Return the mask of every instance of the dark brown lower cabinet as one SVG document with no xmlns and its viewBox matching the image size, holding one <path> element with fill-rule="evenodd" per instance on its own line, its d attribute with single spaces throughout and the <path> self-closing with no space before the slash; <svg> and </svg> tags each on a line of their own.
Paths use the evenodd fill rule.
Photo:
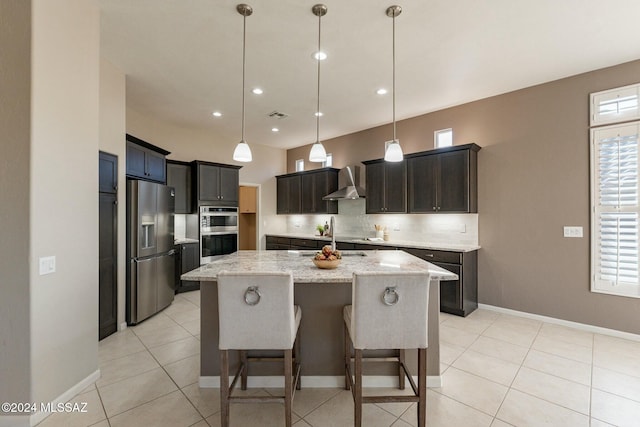
<svg viewBox="0 0 640 427">
<path fill-rule="evenodd" d="M 184 281 L 180 279 L 180 276 L 199 267 L 200 265 L 199 243 L 184 243 L 175 246 L 176 254 L 176 288 L 175 292 L 178 293 L 201 289 L 200 288 L 200 282 L 194 281 Z"/>
</svg>

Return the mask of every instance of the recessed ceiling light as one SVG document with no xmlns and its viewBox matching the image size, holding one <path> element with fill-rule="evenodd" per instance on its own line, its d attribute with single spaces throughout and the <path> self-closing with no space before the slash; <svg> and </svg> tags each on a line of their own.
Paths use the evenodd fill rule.
<svg viewBox="0 0 640 427">
<path fill-rule="evenodd" d="M 324 60 L 327 58 L 327 54 L 324 52 L 320 51 L 318 52 L 314 52 L 312 55 L 313 58 L 317 60 Z"/>
<path fill-rule="evenodd" d="M 257 95 L 263 94 L 263 90 L 259 88 L 254 88 L 253 90 L 252 88 L 252 93 L 256 94 Z"/>
<path fill-rule="evenodd" d="M 376 91 L 376 93 L 379 95 L 384 95 L 388 93 L 387 89 L 383 88 L 381 88 Z"/>
<path fill-rule="evenodd" d="M 316 111 L 315 116 L 320 117 L 324 116 L 323 115 L 323 113 L 321 112 L 317 112 Z"/>
<path fill-rule="evenodd" d="M 279 128 L 275 127 L 270 130 L 273 132 L 279 132 Z"/>
<path fill-rule="evenodd" d="M 222 113 L 218 111 L 215 111 L 211 114 L 215 117 L 221 117 L 222 115 Z"/>
</svg>

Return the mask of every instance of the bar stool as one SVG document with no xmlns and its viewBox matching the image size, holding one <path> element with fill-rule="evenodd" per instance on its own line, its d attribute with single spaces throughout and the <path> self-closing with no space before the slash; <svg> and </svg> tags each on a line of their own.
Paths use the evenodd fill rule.
<svg viewBox="0 0 640 427">
<path fill-rule="evenodd" d="M 219 345 L 221 361 L 220 377 L 221 423 L 223 427 L 229 427 L 229 402 L 249 403 L 262 402 L 283 402 L 285 407 L 285 421 L 287 427 L 292 426 L 292 402 L 295 390 L 300 388 L 300 351 L 298 334 L 301 317 L 301 309 L 294 305 L 294 291 L 292 274 L 284 272 L 237 272 L 222 271 L 217 275 L 219 320 Z M 231 396 L 240 375 L 242 389 L 246 390 L 249 361 L 284 361 L 284 396 L 265 397 L 247 396 Z M 231 349 L 240 351 L 240 365 L 229 387 L 229 353 Z M 284 356 L 276 358 L 248 357 L 247 350 L 284 350 Z"/>
<path fill-rule="evenodd" d="M 418 427 L 424 427 L 426 423 L 426 351 L 428 343 L 428 302 L 430 279 L 429 273 L 357 273 L 353 274 L 352 295 L 352 305 L 344 306 L 345 389 L 351 389 L 354 401 L 354 409 L 355 427 L 362 427 L 362 404 L 367 403 L 400 402 L 418 402 Z M 391 358 L 363 358 L 367 361 L 387 362 L 392 361 L 398 363 L 399 373 L 399 388 L 404 389 L 405 375 L 409 381 L 414 393 L 407 396 L 362 396 L 362 376 L 363 350 L 390 350 L 398 350 L 398 355 Z M 405 349 L 418 349 L 418 386 L 414 381 L 405 364 Z M 354 349 L 354 379 L 351 370 L 351 343 Z"/>
</svg>

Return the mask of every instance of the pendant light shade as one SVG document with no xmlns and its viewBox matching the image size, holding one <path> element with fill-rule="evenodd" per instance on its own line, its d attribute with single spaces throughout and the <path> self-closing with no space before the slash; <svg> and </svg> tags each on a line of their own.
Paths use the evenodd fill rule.
<svg viewBox="0 0 640 427">
<path fill-rule="evenodd" d="M 233 155 L 233 160 L 243 162 L 252 162 L 252 155 L 251 150 L 248 144 L 243 140 L 239 142 L 235 148 Z"/>
<path fill-rule="evenodd" d="M 393 115 L 393 139 L 387 146 L 385 152 L 384 160 L 390 162 L 399 162 L 403 160 L 403 153 L 399 141 L 396 136 L 396 129 L 395 92 L 395 19 L 402 11 L 402 7 L 395 5 L 387 8 L 386 15 L 392 18 L 393 26 L 392 35 L 392 62 L 393 66 L 392 83 L 392 93 Z"/>
<path fill-rule="evenodd" d="M 245 139 L 245 67 L 246 59 L 245 61 L 246 41 L 246 17 L 251 15 L 253 11 L 250 5 L 244 4 L 238 4 L 236 9 L 243 17 L 243 38 L 242 69 L 242 136 L 241 140 L 236 147 L 233 154 L 233 160 L 241 162 L 252 162 L 252 155 L 251 150 Z"/>
<path fill-rule="evenodd" d="M 317 98 L 316 121 L 316 142 L 314 143 L 310 152 L 309 159 L 310 162 L 325 162 L 327 159 L 326 151 L 319 138 L 319 126 L 321 114 L 320 109 L 320 67 L 321 61 L 320 56 L 316 56 L 317 64 Z M 317 4 L 312 7 L 312 11 L 318 18 L 318 48 L 317 52 L 321 52 L 321 19 L 327 12 L 327 6 L 322 4 Z"/>
</svg>

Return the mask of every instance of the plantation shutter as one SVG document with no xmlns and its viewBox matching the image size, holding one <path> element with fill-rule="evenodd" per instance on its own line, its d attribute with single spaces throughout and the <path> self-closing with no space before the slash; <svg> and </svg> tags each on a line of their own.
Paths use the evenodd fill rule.
<svg viewBox="0 0 640 427">
<path fill-rule="evenodd" d="M 593 214 L 592 226 L 593 258 L 593 290 L 639 296 L 640 261 L 639 256 L 640 219 L 639 198 L 639 145 L 640 125 L 636 123 L 593 129 L 592 134 L 592 168 L 593 173 L 592 192 Z"/>
<path fill-rule="evenodd" d="M 640 85 L 633 85 L 624 87 L 596 93 L 591 95 L 591 126 L 595 126 L 639 119 L 640 115 L 639 101 L 640 97 Z"/>
</svg>

